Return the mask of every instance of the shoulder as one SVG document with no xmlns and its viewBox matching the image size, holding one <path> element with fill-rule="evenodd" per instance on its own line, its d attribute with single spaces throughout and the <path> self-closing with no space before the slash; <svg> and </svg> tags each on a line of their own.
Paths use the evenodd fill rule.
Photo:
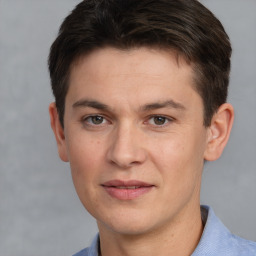
<svg viewBox="0 0 256 256">
<path fill-rule="evenodd" d="M 248 240 L 242 238 L 232 234 L 226 242 L 233 254 L 231 255 L 248 256 L 256 256 L 256 242 L 255 242 Z"/>
<path fill-rule="evenodd" d="M 250 241 L 237 236 L 232 234 L 223 224 L 217 216 L 216 216 L 211 208 L 207 206 L 202 206 L 201 210 L 202 212 L 202 218 L 205 225 L 203 233 L 200 241 L 197 247 L 192 256 L 201 256 L 205 255 L 210 256 L 256 256 L 256 242 Z"/>
<path fill-rule="evenodd" d="M 73 255 L 74 256 L 89 256 L 89 248 L 86 248 L 82 250 Z"/>
<path fill-rule="evenodd" d="M 97 234 L 93 240 L 90 246 L 90 247 L 84 249 L 73 255 L 74 256 L 98 256 L 99 239 L 99 235 Z"/>
</svg>

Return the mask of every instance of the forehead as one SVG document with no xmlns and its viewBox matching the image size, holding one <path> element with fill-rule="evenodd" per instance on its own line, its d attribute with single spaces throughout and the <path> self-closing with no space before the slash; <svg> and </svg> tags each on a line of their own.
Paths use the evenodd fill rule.
<svg viewBox="0 0 256 256">
<path fill-rule="evenodd" d="M 82 68 L 88 70 L 91 68 L 92 74 L 94 75 L 96 71 L 108 71 L 111 69 L 117 69 L 120 75 L 124 70 L 124 74 L 129 71 L 129 73 L 135 74 L 141 72 L 141 71 L 151 73 L 152 75 L 156 75 L 165 73 L 170 67 L 170 65 L 180 68 L 185 69 L 192 75 L 192 65 L 180 54 L 176 51 L 171 49 L 167 49 L 154 47 L 137 47 L 125 49 L 121 49 L 112 47 L 104 47 L 95 49 L 87 54 L 81 55 L 72 63 L 70 72 L 72 77 L 73 73 Z"/>
<path fill-rule="evenodd" d="M 155 102 L 159 98 L 165 99 L 166 94 L 174 95 L 180 99 L 187 94 L 191 94 L 191 91 L 196 92 L 194 89 L 194 75 L 192 66 L 174 52 L 165 50 L 148 48 L 137 48 L 126 50 L 122 50 L 108 47 L 96 50 L 85 56 L 81 56 L 72 66 L 70 74 L 70 86 L 68 94 L 76 98 L 83 97 L 95 97 L 107 100 L 106 96 L 111 99 L 125 99 L 130 98 L 140 100 L 146 99 L 150 102 Z"/>
</svg>

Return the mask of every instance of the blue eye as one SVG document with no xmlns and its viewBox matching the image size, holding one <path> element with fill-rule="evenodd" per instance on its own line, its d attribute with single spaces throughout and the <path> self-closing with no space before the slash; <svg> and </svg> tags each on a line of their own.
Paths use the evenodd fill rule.
<svg viewBox="0 0 256 256">
<path fill-rule="evenodd" d="M 97 125 L 104 124 L 106 122 L 105 118 L 101 116 L 96 115 L 94 116 L 90 116 L 84 119 L 84 121 L 85 121 L 90 124 L 93 125 Z"/>
<path fill-rule="evenodd" d="M 170 120 L 167 118 L 163 116 L 153 116 L 155 117 L 151 117 L 149 120 L 149 122 L 151 125 L 162 126 L 169 122 Z"/>
</svg>

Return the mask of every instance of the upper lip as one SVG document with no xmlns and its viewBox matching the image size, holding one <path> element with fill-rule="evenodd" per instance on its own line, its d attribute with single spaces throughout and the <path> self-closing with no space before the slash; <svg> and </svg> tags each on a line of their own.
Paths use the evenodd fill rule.
<svg viewBox="0 0 256 256">
<path fill-rule="evenodd" d="M 130 187 L 134 186 L 139 187 L 149 187 L 153 186 L 152 184 L 148 184 L 148 183 L 136 180 L 130 180 L 126 181 L 122 180 L 111 180 L 109 181 L 108 181 L 102 184 L 102 186 L 111 187 Z"/>
</svg>

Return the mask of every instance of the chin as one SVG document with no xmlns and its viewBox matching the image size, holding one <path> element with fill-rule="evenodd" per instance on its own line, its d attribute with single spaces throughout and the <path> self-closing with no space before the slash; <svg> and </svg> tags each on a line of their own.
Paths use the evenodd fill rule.
<svg viewBox="0 0 256 256">
<path fill-rule="evenodd" d="M 149 232 L 154 229 L 154 223 L 152 223 L 152 219 L 150 216 L 146 217 L 145 215 L 139 214 L 122 214 L 122 213 L 118 215 L 120 216 L 115 215 L 117 216 L 107 219 L 102 220 L 104 221 L 97 221 L 99 229 L 103 228 L 107 228 L 112 231 L 121 235 L 131 236 L 142 235 Z"/>
<path fill-rule="evenodd" d="M 144 226 L 137 224 L 139 225 L 131 224 L 126 224 L 124 223 L 120 225 L 112 225 L 108 227 L 115 233 L 118 233 L 119 235 L 128 236 L 137 236 L 142 235 L 147 233 L 151 230 L 149 226 Z"/>
</svg>

